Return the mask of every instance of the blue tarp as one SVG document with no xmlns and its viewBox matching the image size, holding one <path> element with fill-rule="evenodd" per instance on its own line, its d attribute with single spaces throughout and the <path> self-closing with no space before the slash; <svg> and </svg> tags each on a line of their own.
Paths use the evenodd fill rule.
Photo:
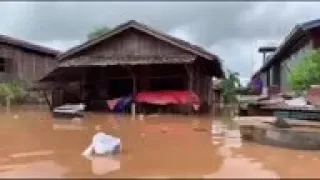
<svg viewBox="0 0 320 180">
<path fill-rule="evenodd" d="M 129 108 L 131 106 L 132 102 L 133 101 L 132 96 L 127 96 L 129 97 L 122 97 L 115 106 L 114 110 L 112 111 L 117 112 L 123 112 L 127 109 L 125 108 Z"/>
</svg>

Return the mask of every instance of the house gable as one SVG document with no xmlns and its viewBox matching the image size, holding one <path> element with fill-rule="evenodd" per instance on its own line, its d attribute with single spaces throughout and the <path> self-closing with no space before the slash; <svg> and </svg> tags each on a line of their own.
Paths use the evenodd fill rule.
<svg viewBox="0 0 320 180">
<path fill-rule="evenodd" d="M 141 23 L 132 20 L 118 26 L 107 33 L 77 46 L 60 55 L 58 58 L 61 61 L 73 58 L 78 55 L 82 54 L 89 49 L 94 46 L 96 46 L 102 42 L 107 40 L 110 41 L 114 37 L 125 34 L 129 30 L 137 30 L 134 32 L 139 32 L 140 34 L 138 37 L 141 37 L 141 34 L 145 35 L 150 36 L 159 41 L 165 42 L 166 45 L 171 44 L 171 49 L 175 49 L 179 48 L 181 53 L 181 50 L 186 51 L 190 54 L 201 57 L 208 60 L 215 60 L 219 61 L 219 58 L 213 54 L 210 53 L 198 46 L 194 45 L 182 40 L 166 34 L 151 28 Z M 129 44 L 131 51 L 133 51 L 134 47 L 144 47 L 144 45 L 139 45 L 141 41 L 137 40 L 138 38 L 135 39 L 129 35 L 130 38 L 127 38 L 127 40 L 133 42 L 137 42 L 137 44 Z M 135 53 L 141 53 L 140 49 Z M 176 48 L 172 48 L 173 45 Z M 120 45 L 116 46 L 119 48 Z M 154 46 L 157 47 L 157 45 Z"/>
<path fill-rule="evenodd" d="M 173 45 L 169 43 L 158 39 L 145 33 L 133 28 L 128 28 L 120 33 L 102 41 L 95 45 L 87 48 L 74 55 L 75 56 L 98 57 L 124 56 L 164 56 L 185 55 L 192 55 L 192 53 L 180 48 Z"/>
</svg>

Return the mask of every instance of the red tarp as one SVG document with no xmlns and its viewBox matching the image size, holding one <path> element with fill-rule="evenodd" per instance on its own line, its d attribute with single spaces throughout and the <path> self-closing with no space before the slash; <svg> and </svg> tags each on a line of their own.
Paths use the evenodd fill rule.
<svg viewBox="0 0 320 180">
<path fill-rule="evenodd" d="M 138 103 L 145 103 L 157 105 L 167 105 L 171 104 L 180 105 L 188 105 L 186 104 L 193 105 L 200 105 L 200 99 L 194 92 L 186 91 L 185 91 L 163 90 L 165 91 L 149 91 L 141 92 L 136 95 L 135 101 Z"/>
</svg>

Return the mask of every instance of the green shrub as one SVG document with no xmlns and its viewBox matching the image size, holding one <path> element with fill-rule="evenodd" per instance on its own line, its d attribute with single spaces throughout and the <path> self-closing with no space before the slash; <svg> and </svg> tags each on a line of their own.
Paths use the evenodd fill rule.
<svg viewBox="0 0 320 180">
<path fill-rule="evenodd" d="M 25 102 L 27 93 L 27 84 L 22 81 L 7 81 L 9 82 L 4 82 L 0 83 L 0 104 L 4 105 L 6 103 L 6 99 L 8 96 L 11 100 L 11 103 L 16 104 L 20 104 Z"/>
<path fill-rule="evenodd" d="M 235 72 L 231 72 L 230 70 L 227 70 L 227 77 L 223 80 L 221 85 L 222 89 L 222 93 L 223 101 L 225 104 L 232 104 L 237 102 L 237 98 L 236 97 L 237 93 L 241 87 L 240 80 L 238 76 L 239 76 L 239 73 Z"/>
<path fill-rule="evenodd" d="M 305 90 L 309 89 L 311 85 L 320 83 L 320 51 L 318 50 L 313 50 L 304 57 L 300 62 L 295 65 L 291 71 L 289 78 L 289 80 L 292 90 L 293 90 L 297 93 L 301 93 Z"/>
</svg>

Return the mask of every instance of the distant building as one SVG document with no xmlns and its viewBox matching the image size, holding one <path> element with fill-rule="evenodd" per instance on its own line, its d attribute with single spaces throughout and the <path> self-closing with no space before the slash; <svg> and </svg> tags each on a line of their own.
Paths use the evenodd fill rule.
<svg viewBox="0 0 320 180">
<path fill-rule="evenodd" d="M 290 91 L 290 87 L 289 80 L 290 71 L 294 65 L 298 63 L 305 56 L 307 52 L 314 49 L 318 49 L 320 46 L 320 18 L 319 20 L 315 20 L 296 25 L 295 27 L 289 34 L 285 39 L 283 43 L 275 50 L 275 52 L 268 56 L 266 56 L 265 61 L 262 66 L 254 75 L 259 74 L 262 80 L 263 80 L 264 86 L 269 88 L 272 86 L 276 86 L 281 91 Z"/>
<path fill-rule="evenodd" d="M 0 82 L 14 80 L 23 80 L 27 82 L 31 83 L 37 80 L 53 69 L 57 66 L 57 61 L 56 57 L 59 53 L 58 51 L 54 50 L 28 42 L 3 35 L 0 35 Z"/>
</svg>

